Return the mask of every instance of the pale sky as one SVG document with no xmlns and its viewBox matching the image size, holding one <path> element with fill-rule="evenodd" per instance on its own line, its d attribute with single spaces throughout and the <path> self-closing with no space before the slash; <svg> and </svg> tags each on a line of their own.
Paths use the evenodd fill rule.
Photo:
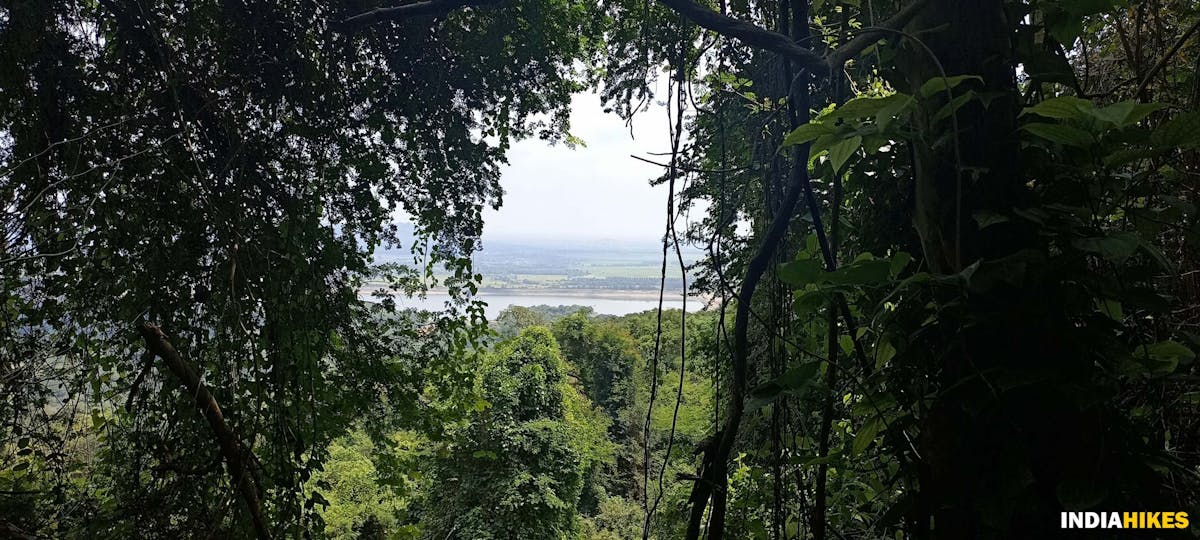
<svg viewBox="0 0 1200 540">
<path fill-rule="evenodd" d="M 667 152 L 670 146 L 666 109 L 656 104 L 634 117 L 632 138 L 628 125 L 615 114 L 603 112 L 598 95 L 589 92 L 576 95 L 572 102 L 571 133 L 587 144 L 571 149 L 562 144 L 551 146 L 540 140 L 526 140 L 515 143 L 508 154 L 510 165 L 503 169 L 501 183 L 505 191 L 504 202 L 499 211 L 488 210 L 485 214 L 484 238 L 505 239 L 588 239 L 656 242 L 661 239 L 665 223 L 666 186 L 650 187 L 649 180 L 663 174 L 663 168 L 636 160 L 629 155 L 635 154 L 664 164 L 669 158 L 665 156 L 650 156 L 648 152 Z"/>
</svg>

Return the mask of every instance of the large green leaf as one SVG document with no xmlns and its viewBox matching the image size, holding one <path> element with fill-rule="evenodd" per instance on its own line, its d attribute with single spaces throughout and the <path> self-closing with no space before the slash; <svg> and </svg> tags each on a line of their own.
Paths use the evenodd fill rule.
<svg viewBox="0 0 1200 540">
<path fill-rule="evenodd" d="M 827 296 L 822 290 L 811 290 L 810 291 L 798 292 L 794 295 L 793 304 L 793 309 L 794 313 L 800 316 L 806 316 L 816 311 L 829 303 Z"/>
<path fill-rule="evenodd" d="M 1181 148 L 1186 149 L 1200 146 L 1200 111 L 1191 111 L 1177 116 L 1156 129 L 1152 135 L 1152 141 L 1159 146 Z"/>
<path fill-rule="evenodd" d="M 1036 114 L 1043 117 L 1061 119 L 1081 119 L 1085 117 L 1088 111 L 1095 108 L 1091 101 L 1071 96 L 1060 96 L 1045 100 L 1023 110 L 1021 114 Z"/>
<path fill-rule="evenodd" d="M 890 274 L 894 277 L 899 275 L 908 265 L 913 259 L 912 255 L 904 251 L 900 251 L 893 254 L 890 259 L 889 268 Z"/>
<path fill-rule="evenodd" d="M 1096 254 L 1109 261 L 1118 262 L 1123 261 L 1135 253 L 1140 243 L 1138 235 L 1132 232 L 1120 232 L 1106 236 L 1085 238 L 1074 240 L 1071 244 L 1080 250 Z"/>
<path fill-rule="evenodd" d="M 1032 123 L 1022 126 L 1023 130 L 1056 143 L 1082 148 L 1089 148 L 1094 142 L 1094 138 L 1088 132 L 1069 126 L 1062 124 L 1040 123 Z"/>
<path fill-rule="evenodd" d="M 781 265 L 780 270 L 780 279 L 786 283 L 796 288 L 801 288 L 810 283 L 817 282 L 824 270 L 821 262 L 805 253 L 801 253 L 794 261 Z"/>
<path fill-rule="evenodd" d="M 1110 123 L 1119 128 L 1137 123 L 1153 112 L 1164 108 L 1165 104 L 1155 103 L 1144 104 L 1131 101 L 1123 101 L 1105 107 L 1088 111 L 1092 116 L 1102 121 Z"/>
<path fill-rule="evenodd" d="M 866 448 L 870 446 L 884 426 L 883 422 L 876 418 L 872 418 L 861 427 L 856 434 L 852 442 L 851 455 L 856 456 L 862 453 Z"/>
<path fill-rule="evenodd" d="M 828 135 L 834 133 L 833 129 L 822 123 L 814 123 L 810 122 L 800 126 L 786 135 L 781 146 L 786 147 L 806 143 L 814 140 L 824 135 Z"/>
<path fill-rule="evenodd" d="M 967 91 L 955 97 L 950 102 L 946 104 L 933 115 L 932 121 L 936 122 L 948 118 L 956 113 L 960 108 L 973 99 L 977 97 L 974 91 Z"/>
<path fill-rule="evenodd" d="M 874 285 L 886 282 L 892 273 L 892 260 L 878 259 L 868 254 L 863 254 L 850 263 L 838 268 L 833 272 L 828 273 L 826 280 L 831 283 L 842 285 Z"/>
<path fill-rule="evenodd" d="M 1195 354 L 1192 350 L 1177 342 L 1170 340 L 1166 340 L 1144 347 L 1143 352 L 1154 364 L 1151 368 L 1153 374 L 1167 374 L 1175 371 L 1180 363 L 1188 363 L 1195 359 Z"/>
<path fill-rule="evenodd" d="M 835 174 L 839 173 L 845 162 L 862 146 L 862 136 L 855 136 L 839 142 L 830 147 L 829 152 L 829 157 Z"/>
<path fill-rule="evenodd" d="M 916 101 L 913 97 L 905 94 L 894 94 L 889 98 L 892 98 L 886 106 L 879 110 L 875 116 L 876 124 L 881 132 L 885 130 L 891 124 L 892 120 L 909 110 L 915 105 Z"/>
<path fill-rule="evenodd" d="M 888 96 L 878 97 L 857 97 L 848 101 L 844 104 L 830 112 L 827 116 L 831 118 L 842 119 L 856 119 L 874 117 L 886 111 L 898 111 L 904 108 L 907 104 L 912 102 L 912 98 L 904 94 L 893 94 Z"/>
</svg>

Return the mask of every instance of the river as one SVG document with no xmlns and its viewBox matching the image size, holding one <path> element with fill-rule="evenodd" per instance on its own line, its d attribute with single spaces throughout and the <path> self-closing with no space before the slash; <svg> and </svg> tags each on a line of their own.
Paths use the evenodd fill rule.
<svg viewBox="0 0 1200 540">
<path fill-rule="evenodd" d="M 654 309 L 658 306 L 658 293 L 650 291 L 625 291 L 597 289 L 484 289 L 479 292 L 479 298 L 488 304 L 485 309 L 486 318 L 494 320 L 504 309 L 514 305 L 527 307 L 541 305 L 557 306 L 564 305 L 590 306 L 597 314 L 622 315 Z M 441 310 L 449 297 L 445 291 L 433 290 L 424 298 L 396 297 L 397 306 L 402 308 Z M 663 302 L 664 309 L 678 309 L 683 307 L 682 295 L 676 292 L 667 294 Z M 697 297 L 688 297 L 687 311 L 697 311 L 704 308 L 704 300 Z M 369 294 L 369 289 L 363 289 L 364 295 Z"/>
</svg>

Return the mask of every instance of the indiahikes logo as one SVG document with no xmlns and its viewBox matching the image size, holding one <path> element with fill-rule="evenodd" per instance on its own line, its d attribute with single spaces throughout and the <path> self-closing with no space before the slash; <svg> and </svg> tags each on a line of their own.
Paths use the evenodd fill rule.
<svg viewBox="0 0 1200 540">
<path fill-rule="evenodd" d="M 1189 525 L 1188 512 L 1061 512 L 1061 528 L 1069 529 L 1186 529 Z"/>
</svg>

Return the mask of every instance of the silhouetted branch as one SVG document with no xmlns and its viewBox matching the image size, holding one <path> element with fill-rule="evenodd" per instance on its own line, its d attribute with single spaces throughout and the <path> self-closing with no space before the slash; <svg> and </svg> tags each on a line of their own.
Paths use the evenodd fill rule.
<svg viewBox="0 0 1200 540">
<path fill-rule="evenodd" d="M 1140 98 L 1152 79 L 1165 67 L 1168 62 L 1182 47 L 1190 37 L 1194 33 L 1200 28 L 1200 20 L 1197 20 L 1180 36 L 1172 46 L 1155 64 L 1142 80 L 1139 85 L 1134 95 Z"/>
<path fill-rule="evenodd" d="M 503 0 L 427 0 L 391 7 L 380 7 L 348 18 L 334 24 L 334 28 L 342 32 L 352 32 L 377 23 L 388 21 L 397 21 L 421 16 L 436 15 L 443 15 L 457 9 L 468 7 L 473 7 L 498 4 Z"/>
<path fill-rule="evenodd" d="M 902 9 L 890 18 L 873 27 L 863 28 L 856 36 L 827 54 L 825 58 L 828 64 L 833 68 L 837 68 L 875 43 L 883 36 L 892 34 L 903 27 L 909 22 L 928 4 L 928 0 L 917 0 Z"/>
<path fill-rule="evenodd" d="M 700 26 L 727 37 L 735 38 L 747 45 L 772 51 L 793 61 L 797 66 L 808 70 L 816 76 L 822 76 L 841 65 L 875 43 L 881 36 L 904 26 L 927 4 L 929 0 L 916 0 L 889 19 L 870 29 L 865 29 L 856 36 L 823 57 L 809 48 L 801 45 L 785 34 L 768 30 L 717 12 L 691 0 L 658 0 L 662 3 Z"/>
<path fill-rule="evenodd" d="M 658 0 L 663 4 L 700 26 L 727 37 L 735 38 L 748 45 L 772 51 L 794 61 L 797 65 L 814 73 L 821 73 L 828 71 L 829 65 L 824 58 L 810 49 L 800 45 L 787 35 L 765 29 L 760 27 L 717 12 L 692 0 Z"/>
</svg>

